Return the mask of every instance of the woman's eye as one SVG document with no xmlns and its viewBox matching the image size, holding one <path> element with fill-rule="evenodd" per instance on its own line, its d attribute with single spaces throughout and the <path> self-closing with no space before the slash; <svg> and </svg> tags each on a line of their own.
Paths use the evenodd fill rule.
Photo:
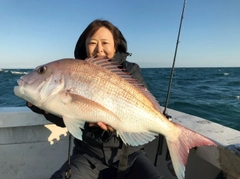
<svg viewBox="0 0 240 179">
<path fill-rule="evenodd" d="M 48 69 L 47 68 L 46 66 L 42 66 L 38 68 L 37 71 L 40 75 L 41 74 L 46 73 L 44 72 Z"/>
</svg>

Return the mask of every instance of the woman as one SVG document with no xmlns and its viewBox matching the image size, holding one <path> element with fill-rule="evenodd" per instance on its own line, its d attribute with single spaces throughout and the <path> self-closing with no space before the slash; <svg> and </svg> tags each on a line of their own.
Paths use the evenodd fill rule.
<svg viewBox="0 0 240 179">
<path fill-rule="evenodd" d="M 123 174 L 118 172 L 118 168 L 119 160 L 122 156 L 124 152 L 126 156 L 126 148 L 120 138 L 116 136 L 116 133 L 112 127 L 100 122 L 96 123 L 86 123 L 83 132 L 83 141 L 74 138 L 74 144 L 75 144 L 71 158 L 71 174 L 73 179 L 78 178 L 96 179 L 97 178 L 115 178 Z M 81 35 L 78 40 L 74 53 L 76 59 L 84 59 L 92 57 L 106 57 L 119 63 L 120 68 L 122 68 L 136 79 L 143 85 L 146 86 L 141 73 L 139 66 L 134 63 L 127 62 L 126 59 L 129 54 L 127 51 L 127 44 L 125 39 L 120 30 L 108 21 L 102 20 L 96 20 L 91 23 L 88 26 Z M 142 146 L 135 147 L 129 146 L 128 151 L 127 169 L 124 173 L 124 178 L 147 178 L 149 179 L 162 178 L 162 176 L 148 158 L 146 157 Z M 61 127 L 66 127 L 62 119 L 58 117 L 43 111 L 40 109 L 28 103 L 28 106 L 35 112 L 44 114 L 45 118 L 50 121 Z M 65 178 L 65 173 L 68 168 L 68 165 L 66 161 L 60 169 L 53 174 L 51 178 Z"/>
</svg>

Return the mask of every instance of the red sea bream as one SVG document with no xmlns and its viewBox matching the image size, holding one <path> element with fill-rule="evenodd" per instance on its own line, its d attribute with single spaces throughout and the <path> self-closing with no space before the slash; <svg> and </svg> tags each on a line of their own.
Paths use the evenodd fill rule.
<svg viewBox="0 0 240 179">
<path fill-rule="evenodd" d="M 21 77 L 18 81 L 18 85 L 14 89 L 14 93 L 18 96 L 28 101 L 42 109 L 58 116 L 62 117 L 67 128 L 72 135 L 82 141 L 82 131 L 79 129 L 84 127 L 85 122 L 102 122 L 113 127 L 116 131 L 118 136 L 122 139 L 125 144 L 135 146 L 144 144 L 150 142 L 159 134 L 164 135 L 166 139 L 170 153 L 176 175 L 179 179 L 183 179 L 185 175 L 185 166 L 188 157 L 189 149 L 196 146 L 211 145 L 216 145 L 215 143 L 201 135 L 168 120 L 161 112 L 160 106 L 151 93 L 128 74 L 124 72 L 109 60 L 100 58 L 101 59 L 89 59 L 85 60 L 65 59 L 54 61 L 38 67 L 28 74 Z"/>
</svg>

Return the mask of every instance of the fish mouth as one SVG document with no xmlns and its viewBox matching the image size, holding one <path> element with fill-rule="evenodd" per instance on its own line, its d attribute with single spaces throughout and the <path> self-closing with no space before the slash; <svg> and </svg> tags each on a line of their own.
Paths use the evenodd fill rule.
<svg viewBox="0 0 240 179">
<path fill-rule="evenodd" d="M 22 85 L 23 86 L 25 82 L 20 78 L 21 79 L 17 80 L 17 84 L 19 85 L 15 86 L 14 87 L 14 94 L 19 97 L 22 98 L 23 98 L 24 94 L 23 96 L 24 92 L 22 89 Z"/>
<path fill-rule="evenodd" d="M 18 80 L 17 81 L 18 86 L 22 86 L 27 82 L 24 82 L 21 78 Z"/>
</svg>

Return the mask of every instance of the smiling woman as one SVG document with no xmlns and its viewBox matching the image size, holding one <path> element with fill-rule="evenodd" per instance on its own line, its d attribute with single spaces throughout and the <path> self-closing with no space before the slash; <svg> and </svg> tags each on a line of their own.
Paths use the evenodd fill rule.
<svg viewBox="0 0 240 179">
<path fill-rule="evenodd" d="M 122 31 L 116 31 L 114 26 L 110 25 L 107 21 L 103 21 L 105 20 L 99 21 L 98 20 L 88 25 L 88 26 L 79 38 L 74 52 L 75 58 L 80 59 L 85 59 L 91 57 L 96 57 L 99 55 L 96 53 L 101 53 L 99 56 L 104 56 L 112 59 L 116 52 L 117 51 L 121 53 L 126 53 L 127 51 L 127 46 L 126 41 L 124 37 L 121 32 Z"/>
<path fill-rule="evenodd" d="M 90 37 L 88 37 L 86 41 L 86 45 L 87 49 L 86 49 L 88 58 L 89 57 L 106 57 L 110 59 L 114 57 L 116 51 L 115 46 L 115 45 L 112 33 L 106 28 L 105 27 L 101 27 Z"/>
</svg>

